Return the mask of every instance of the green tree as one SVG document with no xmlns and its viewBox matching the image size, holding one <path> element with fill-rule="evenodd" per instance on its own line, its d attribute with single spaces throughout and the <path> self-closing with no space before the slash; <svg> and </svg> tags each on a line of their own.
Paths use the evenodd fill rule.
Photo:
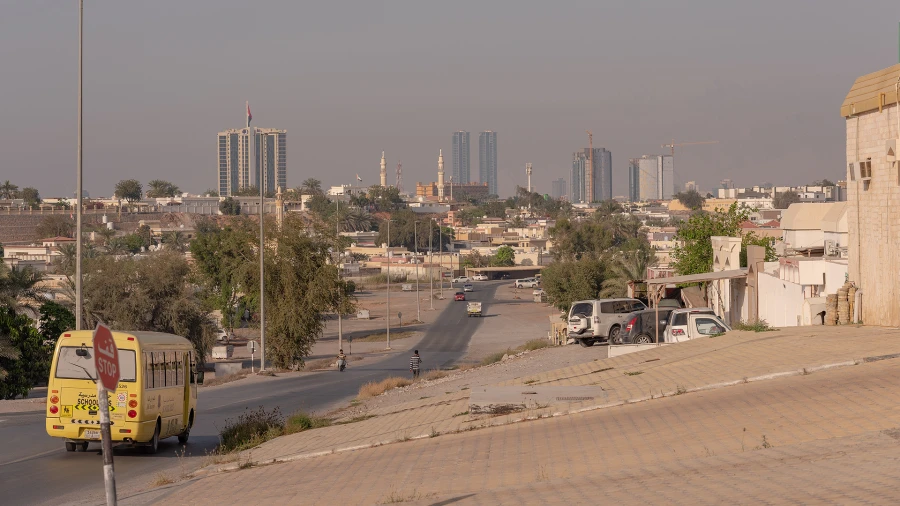
<svg viewBox="0 0 900 506">
<path fill-rule="evenodd" d="M 238 189 L 237 191 L 233 192 L 233 196 L 250 197 L 259 197 L 260 193 L 259 187 L 254 185 Z M 274 198 L 275 196 L 273 192 L 267 191 L 264 198 Z"/>
<path fill-rule="evenodd" d="M 258 268 L 258 263 L 254 263 L 256 237 L 252 229 L 254 225 L 245 218 L 221 228 L 210 221 L 198 223 L 196 238 L 191 243 L 190 248 L 194 262 L 201 275 L 204 297 L 208 304 L 222 313 L 222 324 L 228 331 L 232 331 L 239 315 L 237 311 L 240 294 L 251 291 L 252 279 Z"/>
<path fill-rule="evenodd" d="M 220 195 L 218 191 L 216 190 L 211 189 L 207 189 L 204 193 L 203 195 L 207 197 L 219 197 Z"/>
<path fill-rule="evenodd" d="M 542 272 L 542 287 L 554 306 L 567 313 L 573 301 L 598 298 L 604 279 L 604 266 L 601 260 L 590 258 L 584 258 L 579 260 L 556 262 L 546 267 Z"/>
<path fill-rule="evenodd" d="M 0 198 L 7 199 L 12 199 L 17 197 L 19 186 L 12 184 L 9 180 L 5 180 L 0 186 Z"/>
<path fill-rule="evenodd" d="M 406 207 L 397 188 L 392 186 L 384 187 L 377 185 L 369 188 L 367 192 L 367 197 L 376 210 L 381 212 L 397 210 Z"/>
<path fill-rule="evenodd" d="M 35 208 L 41 204 L 41 198 L 39 192 L 36 188 L 30 187 L 26 187 L 21 190 L 20 194 L 20 198 L 22 198 L 29 207 Z"/>
<path fill-rule="evenodd" d="M 610 298 L 624 297 L 627 295 L 628 283 L 637 280 L 644 280 L 647 275 L 647 268 L 657 264 L 656 254 L 651 249 L 638 249 L 631 251 L 627 251 L 615 256 L 612 261 L 608 264 L 607 277 L 602 284 L 601 297 Z"/>
<path fill-rule="evenodd" d="M 183 255 L 164 250 L 149 255 L 142 259 L 129 258 L 117 259 L 110 256 L 100 256 L 85 263 L 83 291 L 87 328 L 92 328 L 101 320 L 112 328 L 164 332 L 182 336 L 192 341 L 201 364 L 208 354 L 215 339 L 215 327 L 209 313 L 198 299 L 192 277 L 192 270 Z"/>
<path fill-rule="evenodd" d="M 219 209 L 222 214 L 227 215 L 240 215 L 241 211 L 240 203 L 236 200 L 229 196 L 222 200 L 219 204 Z"/>
<path fill-rule="evenodd" d="M 800 202 L 800 195 L 794 192 L 785 192 L 776 195 L 773 199 L 773 207 L 776 209 L 787 209 L 791 204 Z"/>
<path fill-rule="evenodd" d="M 10 367 L 10 363 L 16 361 L 20 358 L 21 354 L 17 348 L 12 343 L 10 336 L 4 334 L 0 334 L 0 397 L 5 390 L 3 383 L 9 373 L 6 368 Z"/>
<path fill-rule="evenodd" d="M 515 266 L 515 252 L 509 245 L 505 245 L 500 247 L 499 247 L 491 262 L 493 266 L 504 267 Z"/>
<path fill-rule="evenodd" d="M 174 197 L 181 193 L 179 187 L 168 181 L 157 179 L 155 179 L 148 182 L 148 189 L 145 195 L 149 198 L 159 198 Z"/>
<path fill-rule="evenodd" d="M 175 251 L 180 252 L 184 252 L 188 246 L 188 241 L 187 237 L 183 232 L 175 230 L 176 231 L 170 231 L 164 234 L 161 239 L 162 243 L 166 245 Z"/>
<path fill-rule="evenodd" d="M 826 178 L 827 179 L 817 180 L 812 183 L 812 186 L 822 186 L 824 187 L 835 186 L 835 183 Z"/>
<path fill-rule="evenodd" d="M 71 330 L 75 329 L 75 318 L 73 313 L 64 306 L 56 302 L 50 301 L 41 305 L 39 310 L 40 320 L 40 335 L 45 343 L 50 342 L 49 348 L 55 347 L 56 342 L 62 333 Z"/>
<path fill-rule="evenodd" d="M 302 182 L 299 191 L 301 194 L 308 195 L 318 195 L 323 194 L 322 185 L 321 181 L 317 179 L 313 178 L 308 178 Z"/>
<path fill-rule="evenodd" d="M 40 285 L 45 276 L 29 266 L 8 268 L 4 263 L 0 263 L 0 304 L 18 311 L 24 307 L 35 308 L 47 290 Z"/>
<path fill-rule="evenodd" d="M 477 268 L 486 267 L 490 265 L 490 257 L 483 255 L 477 251 L 474 251 L 468 255 L 464 256 L 462 260 L 462 268 Z"/>
<path fill-rule="evenodd" d="M 393 246 L 402 246 L 411 251 L 415 249 L 415 237 L 418 236 L 418 251 L 426 250 L 429 245 L 429 234 L 431 235 L 432 247 L 437 251 L 442 243 L 445 250 L 453 237 L 453 229 L 439 226 L 428 217 L 421 216 L 407 208 L 391 213 L 390 238 L 388 236 L 388 228 L 385 222 L 378 226 L 379 233 L 376 239 L 376 245 L 389 244 Z M 418 220 L 419 226 L 414 225 Z M 415 233 L 417 227 L 418 233 Z"/>
<path fill-rule="evenodd" d="M 710 237 L 719 236 L 740 237 L 740 223 L 748 219 L 748 210 L 739 207 L 734 202 L 727 211 L 718 210 L 712 213 L 696 213 L 686 222 L 682 222 L 675 237 L 676 243 L 672 256 L 673 260 L 672 265 L 678 274 L 683 275 L 711 272 L 714 254 Z M 774 259 L 774 250 L 767 249 L 767 258 L 771 254 Z M 751 240 L 756 240 L 755 236 L 748 234 Z"/>
<path fill-rule="evenodd" d="M 687 208 L 691 210 L 697 210 L 702 209 L 705 200 L 694 188 L 686 191 L 675 194 L 674 198 Z"/>
<path fill-rule="evenodd" d="M 143 193 L 143 189 L 141 183 L 135 179 L 120 180 L 115 186 L 115 190 L 114 194 L 116 198 L 125 200 L 130 203 L 141 199 Z"/>
<path fill-rule="evenodd" d="M 0 370 L 7 371 L 5 377 L 0 380 L 0 398 L 7 399 L 13 399 L 18 396 L 26 396 L 31 389 L 40 382 L 46 381 L 48 376 L 51 350 L 42 344 L 42 338 L 27 316 L 17 314 L 11 307 L 0 305 L 0 343 L 9 343 L 16 351 L 4 355 L 17 358 L 0 358 Z M 0 344 L 8 352 L 9 348 Z"/>
<path fill-rule="evenodd" d="M 74 220 L 67 216 L 61 215 L 49 215 L 42 218 L 35 231 L 35 240 L 59 237 L 66 237 L 70 238 L 74 237 L 75 227 Z"/>
</svg>

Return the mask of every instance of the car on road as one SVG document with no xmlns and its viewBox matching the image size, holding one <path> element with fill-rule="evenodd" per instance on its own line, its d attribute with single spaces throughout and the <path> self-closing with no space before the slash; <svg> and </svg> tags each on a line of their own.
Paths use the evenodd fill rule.
<svg viewBox="0 0 900 506">
<path fill-rule="evenodd" d="M 509 275 L 508 274 L 504 274 L 500 276 L 501 281 L 502 280 L 507 280 L 509 279 Z"/>
<path fill-rule="evenodd" d="M 673 310 L 672 308 L 659 307 L 658 313 L 656 308 L 642 310 L 631 313 L 625 326 L 620 333 L 620 337 L 623 344 L 647 344 L 659 342 L 665 342 L 665 333 L 668 323 L 669 316 Z"/>
<path fill-rule="evenodd" d="M 452 279 L 452 283 L 467 283 L 471 281 L 469 277 L 465 276 L 461 276 Z"/>
<path fill-rule="evenodd" d="M 536 278 L 532 277 L 530 278 L 517 279 L 515 282 L 515 287 L 519 289 L 526 288 L 539 288 L 541 282 Z"/>
<path fill-rule="evenodd" d="M 464 301 L 466 300 L 464 292 L 456 292 L 454 296 L 454 300 L 457 301 Z"/>
<path fill-rule="evenodd" d="M 467 317 L 482 317 L 482 302 L 467 302 Z"/>
<path fill-rule="evenodd" d="M 474 290 L 473 284 L 467 283 L 465 285 L 464 283 L 463 290 L 465 292 L 473 292 Z"/>
<path fill-rule="evenodd" d="M 629 314 L 646 308 L 645 304 L 639 300 L 628 298 L 619 298 L 617 299 L 602 299 L 577 301 L 572 304 L 567 319 L 567 331 L 568 337 L 577 340 L 583 347 L 589 347 L 598 342 L 606 341 L 616 344 L 621 344 L 620 332 L 627 323 Z"/>
<path fill-rule="evenodd" d="M 715 315 L 711 308 L 688 308 L 686 309 L 676 309 L 671 312 L 667 326 L 665 337 L 665 342 L 681 342 L 701 337 L 725 333 L 732 330 L 722 319 Z"/>
<path fill-rule="evenodd" d="M 475 274 L 472 279 L 475 281 L 486 281 L 488 280 L 488 276 L 483 274 Z"/>
</svg>

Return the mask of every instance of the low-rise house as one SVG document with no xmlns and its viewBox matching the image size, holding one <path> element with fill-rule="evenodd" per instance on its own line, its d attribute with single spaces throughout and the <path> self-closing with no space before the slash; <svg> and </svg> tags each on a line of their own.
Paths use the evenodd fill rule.
<svg viewBox="0 0 900 506">
<path fill-rule="evenodd" d="M 60 246 L 67 244 L 74 244 L 76 239 L 64 237 L 55 237 L 41 240 L 40 245 L 36 244 L 6 244 L 3 248 L 4 252 L 3 261 L 10 268 L 14 267 L 19 268 L 30 267 L 37 271 L 42 272 L 49 271 L 55 260 L 61 257 Z"/>
</svg>

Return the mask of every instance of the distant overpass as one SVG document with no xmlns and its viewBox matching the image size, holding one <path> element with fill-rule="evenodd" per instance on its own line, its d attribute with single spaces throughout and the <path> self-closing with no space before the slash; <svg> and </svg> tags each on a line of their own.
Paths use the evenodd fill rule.
<svg viewBox="0 0 900 506">
<path fill-rule="evenodd" d="M 539 274 L 546 266 L 514 266 L 512 267 L 491 267 L 469 268 L 465 268 L 466 275 L 469 276 L 479 273 L 485 274 L 491 279 L 501 279 L 503 275 L 508 275 L 510 279 L 533 277 Z"/>
</svg>

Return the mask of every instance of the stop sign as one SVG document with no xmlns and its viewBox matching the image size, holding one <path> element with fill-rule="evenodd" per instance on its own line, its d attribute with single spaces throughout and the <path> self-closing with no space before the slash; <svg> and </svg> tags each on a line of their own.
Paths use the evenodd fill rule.
<svg viewBox="0 0 900 506">
<path fill-rule="evenodd" d="M 111 332 L 109 328 L 102 323 L 97 325 L 93 335 L 93 346 L 95 367 L 97 372 L 98 378 L 103 386 L 108 390 L 115 391 L 120 377 L 120 373 L 118 355 L 118 351 Z"/>
</svg>

